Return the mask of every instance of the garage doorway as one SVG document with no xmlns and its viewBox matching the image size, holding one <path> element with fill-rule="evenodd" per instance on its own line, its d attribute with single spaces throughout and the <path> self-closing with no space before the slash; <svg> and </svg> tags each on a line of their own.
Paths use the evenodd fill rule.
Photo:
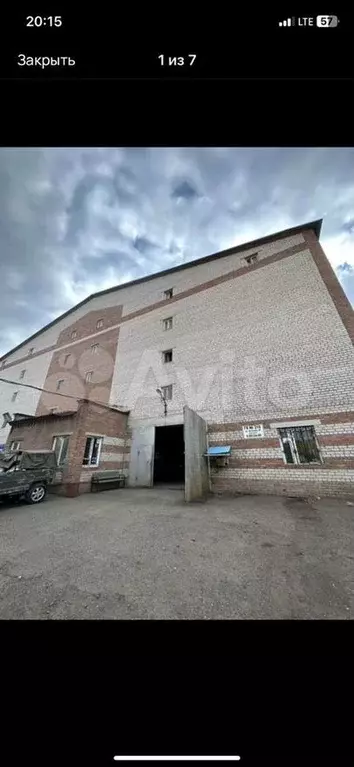
<svg viewBox="0 0 354 767">
<path fill-rule="evenodd" d="M 184 425 L 178 425 L 156 427 L 155 432 L 154 473 L 153 478 L 155 483 L 184 483 L 185 473 L 184 438 Z"/>
</svg>

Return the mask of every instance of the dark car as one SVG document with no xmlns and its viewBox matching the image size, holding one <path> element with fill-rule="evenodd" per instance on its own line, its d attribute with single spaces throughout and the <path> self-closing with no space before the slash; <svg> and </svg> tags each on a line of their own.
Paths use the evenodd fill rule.
<svg viewBox="0 0 354 767">
<path fill-rule="evenodd" d="M 25 501 L 31 504 L 40 503 L 44 498 L 47 491 L 47 487 L 54 479 L 57 468 L 57 461 L 54 451 L 46 450 L 22 450 L 14 452 L 5 452 L 0 454 L 0 500 L 24 498 Z"/>
</svg>

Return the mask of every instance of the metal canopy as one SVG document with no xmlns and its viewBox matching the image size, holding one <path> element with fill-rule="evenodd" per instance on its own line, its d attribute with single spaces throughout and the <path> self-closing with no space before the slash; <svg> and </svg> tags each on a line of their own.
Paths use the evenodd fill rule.
<svg viewBox="0 0 354 767">
<path fill-rule="evenodd" d="M 206 454 L 205 455 L 210 457 L 214 456 L 215 457 L 221 456 L 228 455 L 231 453 L 231 446 L 217 446 L 215 447 L 209 447 Z"/>
</svg>

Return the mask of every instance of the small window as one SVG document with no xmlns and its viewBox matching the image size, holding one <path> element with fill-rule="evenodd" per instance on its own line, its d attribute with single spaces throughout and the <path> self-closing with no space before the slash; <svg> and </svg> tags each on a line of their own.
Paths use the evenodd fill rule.
<svg viewBox="0 0 354 767">
<path fill-rule="evenodd" d="M 295 427 L 278 429 L 282 448 L 283 450 L 285 462 L 289 464 L 298 464 L 321 463 L 321 458 L 316 438 L 315 431 L 313 426 L 297 426 Z"/>
<path fill-rule="evenodd" d="M 161 387 L 162 391 L 162 394 L 165 400 L 172 400 L 172 385 L 169 385 Z"/>
<path fill-rule="evenodd" d="M 67 365 L 68 362 L 71 356 L 71 354 L 69 353 L 65 355 L 64 360 L 64 366 Z"/>
<path fill-rule="evenodd" d="M 29 348 L 29 352 L 28 350 L 29 355 L 32 355 L 34 351 L 34 347 Z"/>
<path fill-rule="evenodd" d="M 71 333 L 71 337 L 73 340 L 77 338 L 77 331 L 75 330 L 74 329 Z"/>
<path fill-rule="evenodd" d="M 173 354 L 173 350 L 171 349 L 167 350 L 162 352 L 163 359 L 163 362 L 166 363 L 172 362 Z"/>
<path fill-rule="evenodd" d="M 14 391 L 16 392 L 13 392 L 11 399 L 12 403 L 13 401 L 14 403 L 17 398 L 19 392 L 18 391 Z"/>
<path fill-rule="evenodd" d="M 171 288 L 164 291 L 164 299 L 171 299 L 173 296 L 173 288 Z"/>
<path fill-rule="evenodd" d="M 247 264 L 250 265 L 257 262 L 258 260 L 258 255 L 257 253 L 249 256 L 244 259 Z"/>
<path fill-rule="evenodd" d="M 25 376 L 26 370 L 24 369 L 22 370 L 21 371 L 19 377 L 20 380 L 24 378 Z"/>
<path fill-rule="evenodd" d="M 69 441 L 69 436 L 64 436 L 55 436 L 53 440 L 52 448 L 55 452 L 57 460 L 57 463 L 60 467 L 66 463 L 68 451 Z"/>
<path fill-rule="evenodd" d="M 167 330 L 172 329 L 173 319 L 174 318 L 170 317 L 163 320 L 163 326 L 164 330 Z"/>
<path fill-rule="evenodd" d="M 93 373 L 93 371 L 87 371 L 85 375 L 85 382 L 88 383 L 92 381 Z"/>
<path fill-rule="evenodd" d="M 16 451 L 20 450 L 21 445 L 20 442 L 21 441 L 13 441 L 10 446 L 10 450 L 12 451 Z"/>
<path fill-rule="evenodd" d="M 99 464 L 100 455 L 102 443 L 102 437 L 92 437 L 87 438 L 86 442 L 84 455 L 83 462 L 83 466 L 98 466 Z"/>
<path fill-rule="evenodd" d="M 97 343 L 95 343 L 91 345 L 91 352 L 93 353 L 97 353 L 99 346 L 99 344 Z"/>
<path fill-rule="evenodd" d="M 58 412 L 58 408 L 57 407 L 53 407 L 52 409 L 51 407 L 49 412 L 54 415 L 54 414 Z"/>
<path fill-rule="evenodd" d="M 59 379 L 57 382 L 56 387 L 56 391 L 60 391 L 61 389 L 65 379 Z"/>
<path fill-rule="evenodd" d="M 103 319 L 101 318 L 97 320 L 96 325 L 96 329 L 98 329 L 102 328 L 104 323 L 103 324 Z"/>
</svg>

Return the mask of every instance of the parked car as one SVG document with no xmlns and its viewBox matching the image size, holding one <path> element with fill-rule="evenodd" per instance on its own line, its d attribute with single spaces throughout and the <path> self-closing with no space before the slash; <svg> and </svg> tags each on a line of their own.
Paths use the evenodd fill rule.
<svg viewBox="0 0 354 767">
<path fill-rule="evenodd" d="M 34 504 L 43 501 L 46 495 L 48 485 L 53 481 L 57 468 L 57 462 L 55 452 L 48 450 L 21 450 L 13 452 L 4 452 L 0 454 L 0 500 L 11 499 L 24 499 L 27 503 Z"/>
</svg>

